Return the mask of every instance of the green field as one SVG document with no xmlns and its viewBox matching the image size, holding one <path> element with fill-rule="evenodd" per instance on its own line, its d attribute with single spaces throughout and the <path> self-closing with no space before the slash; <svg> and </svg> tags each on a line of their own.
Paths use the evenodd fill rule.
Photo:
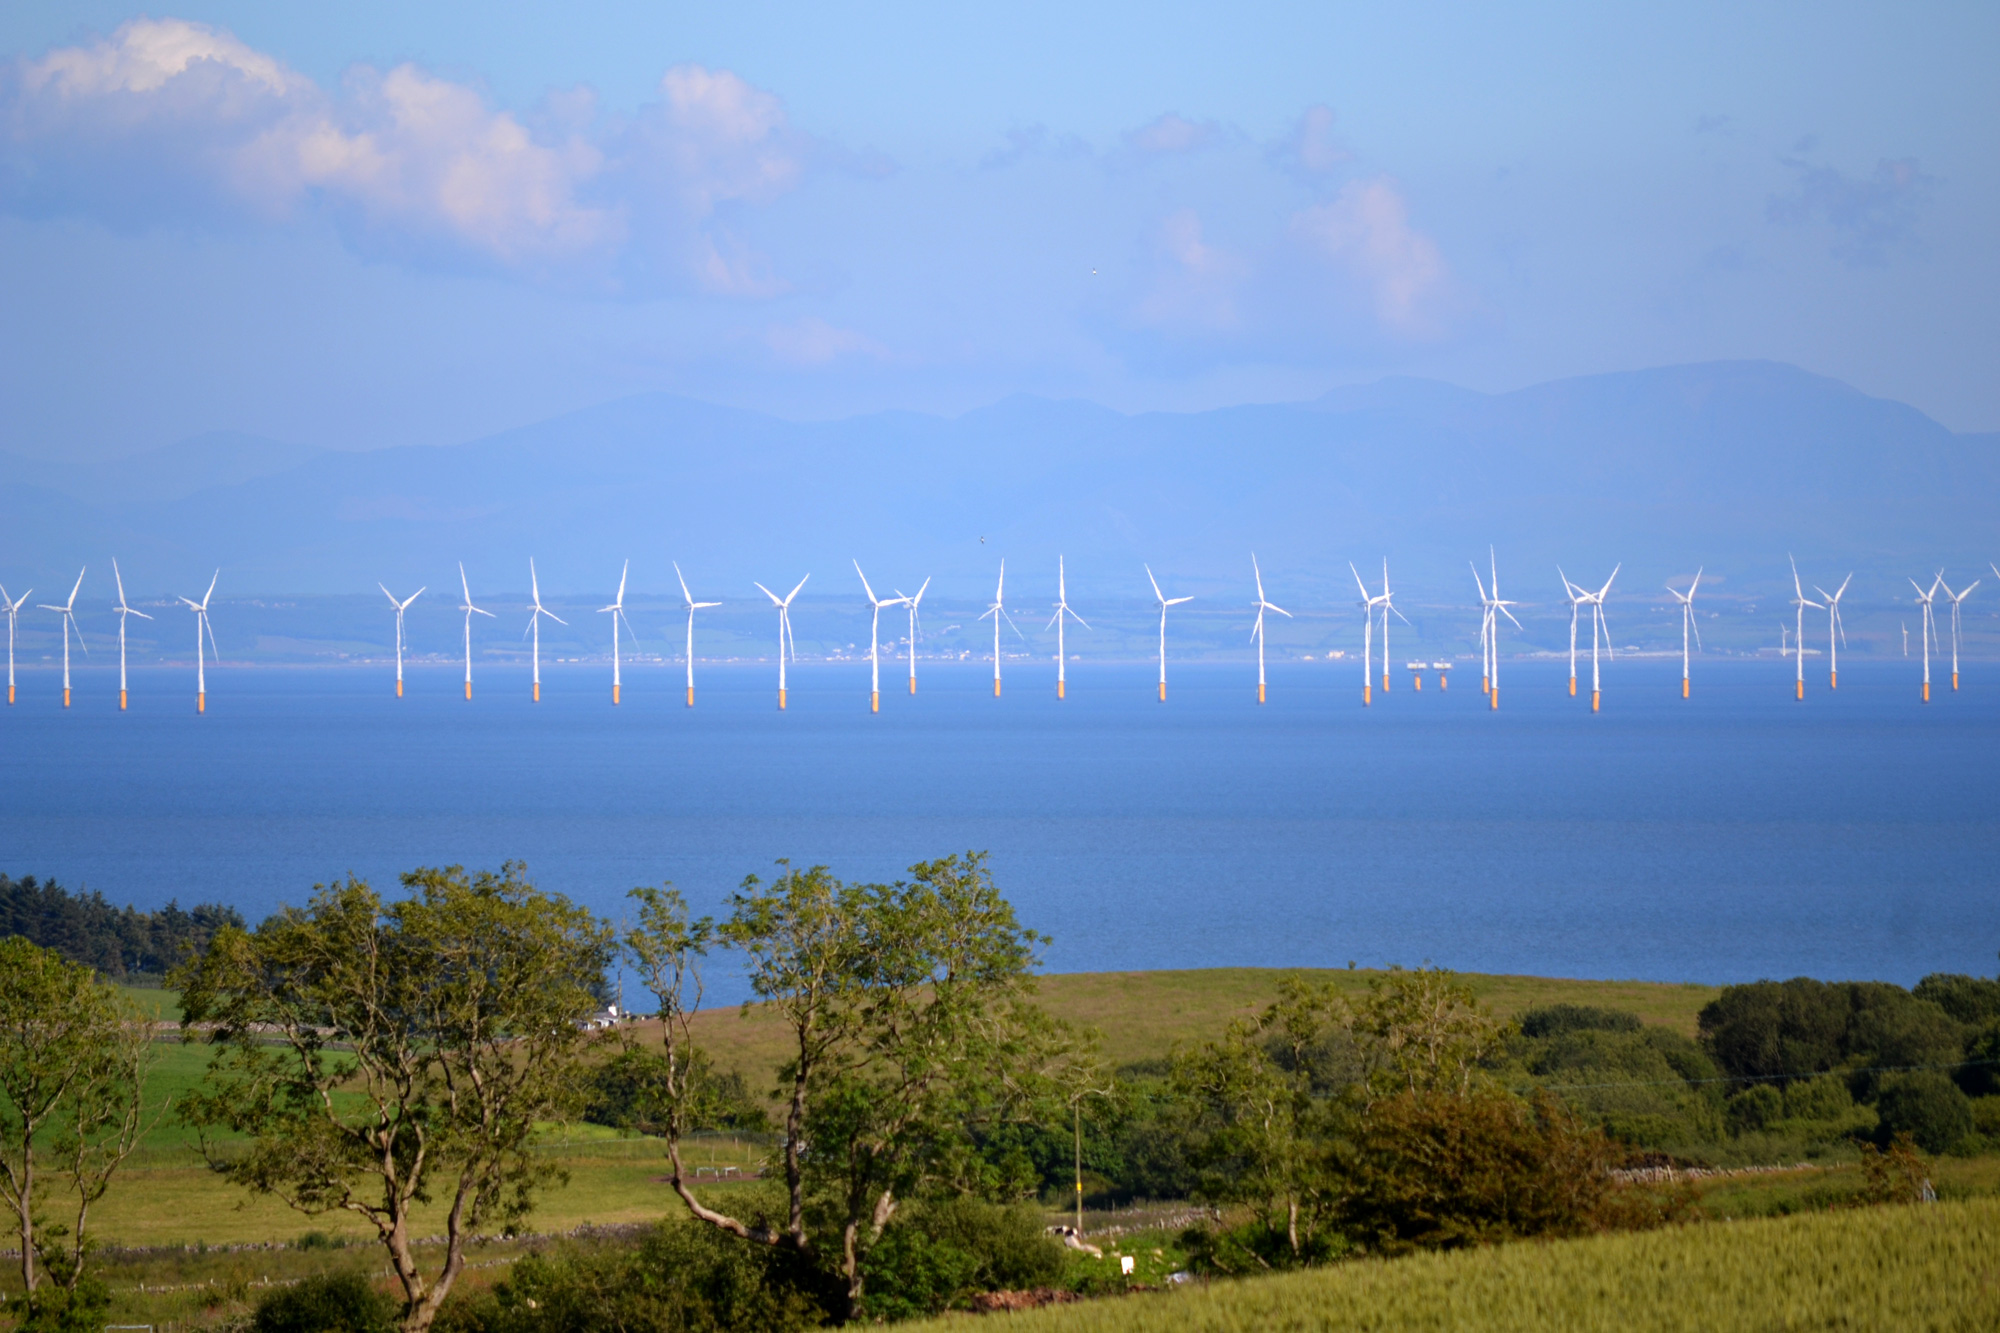
<svg viewBox="0 0 2000 1333">
<path fill-rule="evenodd" d="M 1276 999 L 1281 979 L 1295 974 L 1332 984 L 1358 999 L 1378 972 L 1366 969 L 1274 969 L 1232 968 L 1149 972 L 1057 974 L 1039 978 L 1040 1001 L 1051 1014 L 1102 1033 L 1104 1052 L 1115 1066 L 1165 1057 L 1174 1044 L 1217 1037 L 1232 1019 L 1254 1015 Z M 1564 1002 L 1621 1009 L 1639 1014 L 1644 1021 L 1694 1036 L 1698 1011 L 1721 991 L 1719 987 L 1630 981 L 1604 981 L 1479 974 L 1459 974 L 1493 1012 L 1506 1019 L 1538 1006 Z M 753 1087 L 764 1087 L 785 1055 L 785 1035 L 775 1018 L 754 1007 L 746 1015 L 738 1008 L 705 1010 L 694 1019 L 697 1039 L 710 1049 L 721 1069 L 741 1072 Z"/>
<path fill-rule="evenodd" d="M 1603 1329 L 1727 1333 L 1769 1330 L 1973 1330 L 2000 1327 L 2000 1199 L 1852 1210 L 1549 1243 L 1528 1243 L 1386 1261 L 1348 1263 L 1309 1272 L 1210 1284 L 1014 1314 L 1006 1326 L 1021 1333 L 1236 1333 L 1240 1330 L 1339 1330 L 1522 1333 Z M 962 1319 L 907 1325 L 912 1331 L 963 1327 Z"/>
</svg>

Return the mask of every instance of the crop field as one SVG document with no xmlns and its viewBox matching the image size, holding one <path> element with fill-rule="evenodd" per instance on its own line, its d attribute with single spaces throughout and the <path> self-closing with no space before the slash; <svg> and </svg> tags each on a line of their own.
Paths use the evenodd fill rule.
<svg viewBox="0 0 2000 1333">
<path fill-rule="evenodd" d="M 1235 1333 L 1241 1330 L 1317 1331 L 1537 1333 L 1608 1329 L 1658 1333 L 1749 1333 L 1753 1330 L 1966 1330 L 2000 1328 L 2000 1199 L 1851 1210 L 1548 1243 L 1528 1243 L 1379 1262 L 1361 1261 L 1309 1272 L 1210 1284 L 1018 1313 L 1006 1325 L 1018 1333 Z M 908 1325 L 913 1331 L 962 1327 L 960 1320 Z"/>
</svg>

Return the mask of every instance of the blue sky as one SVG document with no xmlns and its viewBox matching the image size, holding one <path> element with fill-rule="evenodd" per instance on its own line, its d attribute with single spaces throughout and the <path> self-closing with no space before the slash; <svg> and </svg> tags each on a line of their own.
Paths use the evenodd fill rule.
<svg viewBox="0 0 2000 1333">
<path fill-rule="evenodd" d="M 0 27 L 0 449 L 99 458 L 221 428 L 340 448 L 458 440 L 651 388 L 808 418 L 888 408 L 954 412 L 1016 392 L 1085 397 L 1130 411 L 1294 399 L 1389 374 L 1421 374 L 1494 391 L 1573 374 L 1718 358 L 1778 358 L 1914 404 L 1957 430 L 2000 430 L 2000 80 L 2000 8 L 1991 5 L 1353 6 L 1330 5 L 631 5 L 179 3 L 168 9 L 15 2 Z"/>
</svg>

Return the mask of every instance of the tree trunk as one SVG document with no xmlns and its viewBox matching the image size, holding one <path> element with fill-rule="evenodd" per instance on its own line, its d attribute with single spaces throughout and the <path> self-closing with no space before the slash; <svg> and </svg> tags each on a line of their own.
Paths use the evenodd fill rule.
<svg viewBox="0 0 2000 1333">
<path fill-rule="evenodd" d="M 1287 1236 L 1293 1255 L 1297 1256 L 1300 1250 L 1298 1227 L 1299 1206 L 1296 1196 L 1290 1196 L 1287 1201 L 1288 1213 Z"/>
<path fill-rule="evenodd" d="M 19 1217 L 21 1273 L 25 1292 L 33 1292 L 39 1279 L 34 1262 L 32 1197 L 34 1180 L 32 1134 L 32 1128 L 24 1138 L 23 1167 L 18 1204 Z"/>
</svg>

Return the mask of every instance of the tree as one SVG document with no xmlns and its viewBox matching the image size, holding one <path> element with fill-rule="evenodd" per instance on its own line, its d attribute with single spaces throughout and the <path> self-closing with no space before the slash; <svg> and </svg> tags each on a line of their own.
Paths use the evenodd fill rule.
<svg viewBox="0 0 2000 1333">
<path fill-rule="evenodd" d="M 1379 1090 L 1470 1092 L 1478 1063 L 1497 1049 L 1506 1029 L 1481 1009 L 1470 987 L 1446 969 L 1426 967 L 1413 970 L 1394 969 L 1371 980 L 1369 997 L 1356 1007 L 1353 1023 L 1355 1035 L 1369 1053 L 1373 1086 Z"/>
<path fill-rule="evenodd" d="M 152 1058 L 152 1031 L 137 1013 L 88 967 L 64 960 L 58 953 L 17 937 L 0 940 L 0 1193 L 16 1218 L 23 1288 L 33 1303 L 45 1279 L 61 1291 L 60 1304 L 75 1303 L 84 1285 L 90 1208 L 103 1196 L 117 1167 L 130 1155 L 144 1129 L 143 1086 Z M 44 1210 L 49 1175 L 73 1201 L 72 1222 L 51 1221 Z"/>
<path fill-rule="evenodd" d="M 865 1256 L 911 1191 L 942 1182 L 976 1190 L 983 1182 L 972 1133 L 984 1122 L 1044 1112 L 1052 1087 L 1044 1072 L 1059 1062 L 1069 1035 L 1034 1008 L 1030 972 L 1041 937 L 1021 928 L 988 874 L 982 853 L 914 865 L 909 881 L 886 885 L 843 885 L 824 868 L 786 869 L 768 886 L 752 875 L 732 898 L 732 914 L 724 925 L 689 918 L 684 901 L 670 889 L 636 891 L 640 923 L 627 938 L 627 951 L 660 1003 L 668 1100 L 678 1104 L 664 1116 L 672 1186 L 694 1217 L 743 1239 L 816 1255 L 838 1269 L 852 1317 L 862 1312 Z M 751 988 L 788 1030 L 789 1055 L 778 1074 L 786 1106 L 783 1153 L 786 1216 L 782 1223 L 759 1225 L 711 1208 L 696 1195 L 680 1163 L 679 1137 L 690 1125 L 700 1061 L 687 1020 L 699 1002 L 699 960 L 717 943 L 746 953 Z"/>
<path fill-rule="evenodd" d="M 1256 1018 L 1233 1022 L 1222 1038 L 1176 1054 L 1170 1069 L 1170 1088 L 1198 1109 L 1191 1146 L 1202 1171 L 1202 1194 L 1220 1201 L 1249 1203 L 1258 1210 L 1264 1233 L 1282 1238 L 1290 1263 L 1306 1258 L 1323 1217 L 1337 1195 L 1333 1157 L 1352 1101 L 1340 1095 L 1357 1089 L 1363 1072 L 1350 1038 L 1352 1011 L 1332 987 L 1290 975 L 1282 980 L 1280 998 Z"/>
<path fill-rule="evenodd" d="M 588 1018 L 614 941 L 608 929 L 566 899 L 535 890 L 511 861 L 499 873 L 423 868 L 401 877 L 412 896 L 388 905 L 358 879 L 318 888 L 306 908 L 285 908 L 253 932 L 225 929 L 180 977 L 189 1040 L 206 1038 L 218 1048 L 205 1090 L 184 1108 L 192 1124 L 252 1135 L 249 1154 L 223 1156 L 205 1133 L 203 1147 L 212 1168 L 254 1191 L 276 1195 L 306 1214 L 348 1211 L 373 1223 L 403 1293 L 402 1327 L 410 1333 L 427 1329 L 464 1265 L 467 1239 L 489 1224 L 510 1227 L 531 1208 L 536 1187 L 561 1175 L 530 1153 L 536 1122 L 564 1118 L 575 1108 Z M 437 1197 L 446 1204 L 444 1256 L 428 1274 L 414 1252 L 413 1209 Z"/>
</svg>

